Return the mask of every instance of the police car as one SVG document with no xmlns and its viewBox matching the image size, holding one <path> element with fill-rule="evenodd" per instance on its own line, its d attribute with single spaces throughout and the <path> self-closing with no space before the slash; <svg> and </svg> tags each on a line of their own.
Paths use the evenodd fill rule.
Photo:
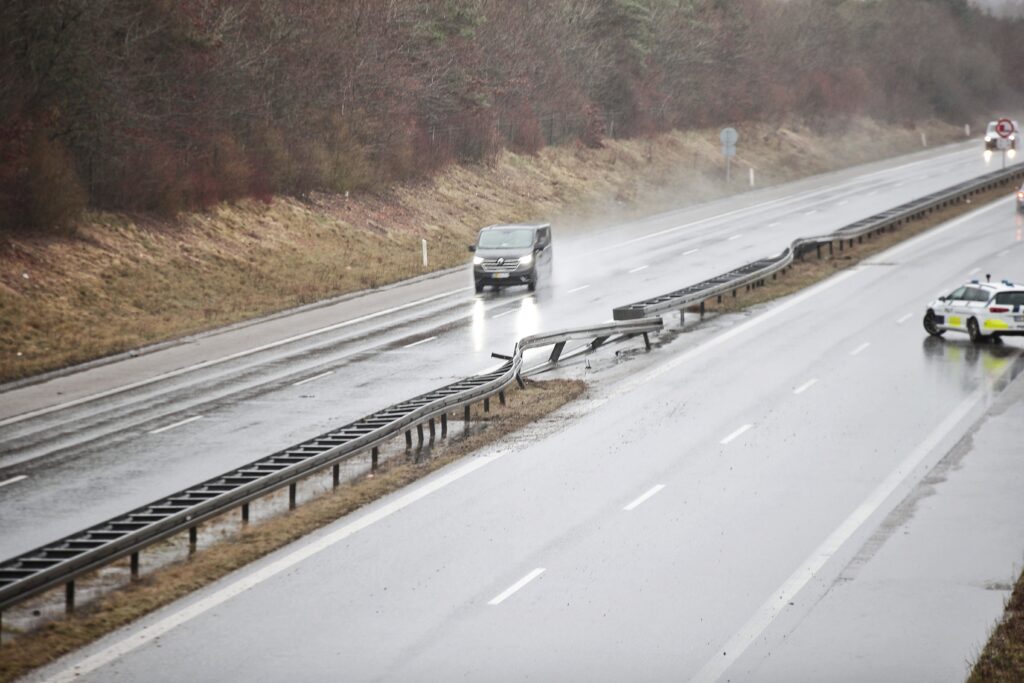
<svg viewBox="0 0 1024 683">
<path fill-rule="evenodd" d="M 932 336 L 941 336 L 948 330 L 966 332 L 973 342 L 1005 336 L 1024 336 L 1024 284 L 1015 284 L 1007 280 L 997 283 L 973 280 L 930 303 L 923 320 L 924 329 Z"/>
</svg>

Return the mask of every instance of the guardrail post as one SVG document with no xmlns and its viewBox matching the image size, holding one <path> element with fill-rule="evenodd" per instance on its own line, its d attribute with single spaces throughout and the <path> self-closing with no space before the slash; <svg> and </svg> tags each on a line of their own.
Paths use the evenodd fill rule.
<svg viewBox="0 0 1024 683">
<path fill-rule="evenodd" d="M 703 320 L 705 315 L 705 302 L 701 300 L 699 310 L 700 316 L 700 320 Z M 646 338 L 646 333 L 645 336 Z"/>
<path fill-rule="evenodd" d="M 486 413 L 490 412 L 490 408 L 489 397 L 485 397 L 483 401 L 484 411 Z"/>
<path fill-rule="evenodd" d="M 816 255 L 819 260 L 821 259 L 821 247 L 820 243 L 815 245 L 816 251 Z"/>
<path fill-rule="evenodd" d="M 294 510 L 296 506 L 297 483 L 293 482 L 294 483 L 289 484 L 289 510 Z"/>
<path fill-rule="evenodd" d="M 405 432 L 406 444 L 406 448 L 407 450 L 412 448 L 412 433 L 410 429 Z"/>
<path fill-rule="evenodd" d="M 645 332 L 643 334 L 643 338 L 645 343 L 645 347 L 647 351 L 650 351 L 652 347 L 651 348 L 651 343 L 649 337 L 649 333 Z"/>
<path fill-rule="evenodd" d="M 520 389 L 525 389 L 525 383 L 521 376 L 521 375 L 518 371 L 516 374 L 516 382 Z"/>
<path fill-rule="evenodd" d="M 332 467 L 332 488 L 337 488 L 340 484 L 340 465 L 335 463 Z"/>
<path fill-rule="evenodd" d="M 197 527 L 192 525 L 189 529 L 189 555 L 196 553 L 197 543 Z"/>
<path fill-rule="evenodd" d="M 447 436 L 448 420 L 447 411 L 441 415 L 441 437 L 444 438 Z"/>
<path fill-rule="evenodd" d="M 249 524 L 250 512 L 249 503 L 247 502 L 242 504 L 241 509 L 241 520 L 242 524 Z"/>
<path fill-rule="evenodd" d="M 842 252 L 844 251 L 844 241 L 846 240 L 840 239 L 839 242 L 839 251 Z"/>
<path fill-rule="evenodd" d="M 464 431 L 468 431 L 470 423 L 471 415 L 471 407 L 468 403 L 464 408 Z"/>
<path fill-rule="evenodd" d="M 422 423 L 417 425 L 418 446 L 422 446 L 424 442 L 424 434 L 423 427 Z"/>
<path fill-rule="evenodd" d="M 379 451 L 378 447 L 373 447 L 371 451 L 371 471 L 374 472 L 378 469 L 379 455 Z"/>
<path fill-rule="evenodd" d="M 75 583 L 73 579 L 65 584 L 65 611 L 69 614 L 74 613 L 75 609 Z"/>
<path fill-rule="evenodd" d="M 553 348 L 549 360 L 551 363 L 555 363 L 559 360 L 560 356 L 563 351 L 566 344 L 565 340 L 556 343 Z"/>
<path fill-rule="evenodd" d="M 500 390 L 498 394 L 499 398 L 500 405 L 505 406 L 506 404 L 506 396 L 504 390 Z"/>
<path fill-rule="evenodd" d="M 130 573 L 132 580 L 138 580 L 139 576 L 140 566 L 139 555 L 139 551 L 130 554 Z"/>
<path fill-rule="evenodd" d="M 732 298 L 734 298 L 734 300 L 737 296 L 737 289 L 734 288 L 732 291 Z"/>
<path fill-rule="evenodd" d="M 435 439 L 436 435 L 435 419 L 430 417 L 429 424 L 430 439 L 432 443 Z"/>
<path fill-rule="evenodd" d="M 830 239 L 829 246 L 829 255 L 832 256 L 833 256 L 834 253 L 833 248 L 833 243 Z"/>
<path fill-rule="evenodd" d="M 719 294 L 717 297 L 717 304 L 721 304 L 722 302 L 722 296 Z"/>
</svg>

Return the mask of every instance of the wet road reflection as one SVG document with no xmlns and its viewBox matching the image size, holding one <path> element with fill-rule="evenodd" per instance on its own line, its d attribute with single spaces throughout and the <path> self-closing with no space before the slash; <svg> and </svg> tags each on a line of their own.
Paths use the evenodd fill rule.
<svg viewBox="0 0 1024 683">
<path fill-rule="evenodd" d="M 922 344 L 925 358 L 938 375 L 956 383 L 967 394 L 981 388 L 988 394 L 994 395 L 1000 392 L 1024 370 L 1024 349 L 1010 342 L 999 341 L 976 344 L 967 339 L 931 337 L 924 337 Z"/>
</svg>

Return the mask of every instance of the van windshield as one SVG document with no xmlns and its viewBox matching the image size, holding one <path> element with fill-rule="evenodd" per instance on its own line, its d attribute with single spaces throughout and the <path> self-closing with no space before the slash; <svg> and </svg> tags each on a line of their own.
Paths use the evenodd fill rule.
<svg viewBox="0 0 1024 683">
<path fill-rule="evenodd" d="M 483 248 L 524 248 L 533 245 L 533 230 L 529 229 L 492 229 L 480 232 L 478 247 Z"/>
</svg>

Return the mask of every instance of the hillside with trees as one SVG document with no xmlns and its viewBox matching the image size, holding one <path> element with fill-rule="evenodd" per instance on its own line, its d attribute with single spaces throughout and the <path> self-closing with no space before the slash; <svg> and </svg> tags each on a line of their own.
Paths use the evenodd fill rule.
<svg viewBox="0 0 1024 683">
<path fill-rule="evenodd" d="M 595 147 L 608 137 L 630 137 L 737 122 L 799 121 L 821 130 L 858 116 L 903 123 L 926 117 L 961 123 L 982 112 L 1014 104 L 1024 90 L 1024 20 L 991 16 L 958 0 L 348 0 L 7 0 L 0 9 L 0 229 L 25 234 L 64 230 L 86 208 L 171 214 L 236 198 L 384 189 L 396 181 L 428 177 L 451 163 L 487 161 L 504 148 L 525 154 L 574 139 Z"/>
</svg>

